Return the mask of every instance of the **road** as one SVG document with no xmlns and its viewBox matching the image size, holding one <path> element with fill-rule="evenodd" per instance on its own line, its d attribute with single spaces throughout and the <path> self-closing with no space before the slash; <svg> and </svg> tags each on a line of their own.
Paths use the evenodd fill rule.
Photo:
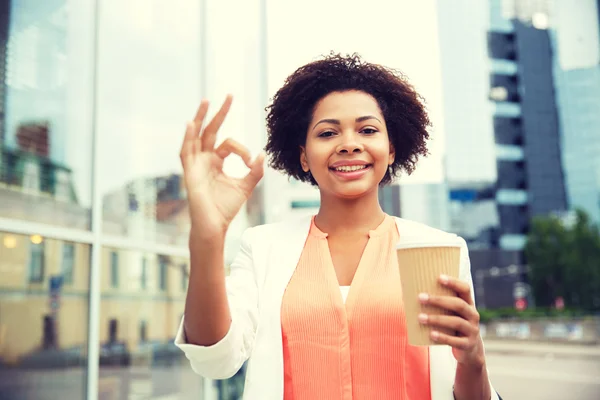
<svg viewBox="0 0 600 400">
<path fill-rule="evenodd" d="M 580 346 L 514 343 L 503 341 L 492 342 L 486 341 L 488 367 L 493 384 L 505 400 L 600 400 L 600 346 Z M 101 367 L 100 372 L 100 390 L 104 395 L 99 397 L 123 400 L 181 400 L 202 399 L 202 380 L 192 372 L 187 362 L 183 361 L 178 365 L 148 368 L 132 367 L 127 368 L 113 367 Z M 84 398 L 85 368 L 72 368 L 53 370 L 0 370 L 0 400 L 47 400 L 70 399 L 76 400 Z M 215 393 L 207 399 L 216 399 Z"/>
<path fill-rule="evenodd" d="M 591 350 L 587 352 L 585 346 L 573 347 L 571 352 L 569 347 L 558 345 L 552 345 L 541 346 L 533 351 L 525 343 L 512 346 L 504 346 L 500 349 L 488 348 L 487 353 L 487 361 L 493 385 L 505 400 L 600 400 L 600 352 L 597 347 L 594 355 Z"/>
</svg>

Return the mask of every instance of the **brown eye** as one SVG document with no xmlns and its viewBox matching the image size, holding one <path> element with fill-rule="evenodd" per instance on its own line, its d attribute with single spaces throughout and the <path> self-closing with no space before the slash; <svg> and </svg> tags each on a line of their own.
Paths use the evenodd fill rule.
<svg viewBox="0 0 600 400">
<path fill-rule="evenodd" d="M 329 137 L 333 135 L 335 133 L 332 131 L 326 131 L 321 133 L 317 136 L 320 137 Z"/>
<path fill-rule="evenodd" d="M 376 129 L 372 128 L 365 128 L 360 132 L 369 135 L 371 135 L 378 132 Z"/>
</svg>

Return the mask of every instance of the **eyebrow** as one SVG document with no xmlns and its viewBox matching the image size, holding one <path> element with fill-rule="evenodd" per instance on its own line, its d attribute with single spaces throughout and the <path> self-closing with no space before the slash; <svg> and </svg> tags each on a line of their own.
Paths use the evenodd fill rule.
<svg viewBox="0 0 600 400">
<path fill-rule="evenodd" d="M 329 123 L 337 125 L 341 125 L 341 121 L 337 119 L 322 119 L 314 125 L 312 129 L 315 130 L 316 126 L 322 123 Z M 380 122 L 381 124 L 381 122 L 377 117 L 370 115 L 365 115 L 367 116 L 362 116 L 355 119 L 356 124 L 357 123 L 372 119 L 374 119 Z"/>
</svg>

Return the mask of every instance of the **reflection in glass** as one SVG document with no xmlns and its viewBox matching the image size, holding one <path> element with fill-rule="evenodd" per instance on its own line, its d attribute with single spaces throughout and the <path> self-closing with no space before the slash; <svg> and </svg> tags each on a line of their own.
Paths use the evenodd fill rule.
<svg viewBox="0 0 600 400">
<path fill-rule="evenodd" d="M 119 399 L 142 398 L 188 398 L 202 398 L 202 379 L 191 370 L 189 362 L 173 342 L 184 310 L 186 288 L 181 284 L 187 277 L 188 261 L 170 256 L 111 248 L 104 248 L 102 252 L 102 265 L 99 345 L 100 349 L 100 367 L 99 390 L 108 396 L 113 395 Z"/>
<path fill-rule="evenodd" d="M 0 399 L 79 399 L 85 395 L 88 312 L 89 245 L 77 243 L 68 243 L 35 235 L 29 236 L 0 232 L 0 326 Z M 68 269 L 64 267 L 66 253 Z"/>
<path fill-rule="evenodd" d="M 91 6 L 89 1 L 46 0 L 41 3 L 34 0 L 1 1 L 0 46 L 0 85 L 0 194 L 0 216 L 84 229 L 89 229 L 91 154 L 91 81 L 88 74 L 91 69 L 91 14 L 87 12 Z"/>
<path fill-rule="evenodd" d="M 98 103 L 98 127 L 100 158 L 99 188 L 103 198 L 103 232 L 107 234 L 169 245 L 187 246 L 187 230 L 189 226 L 180 162 L 178 155 L 185 122 L 194 111 L 200 100 L 201 59 L 198 54 L 202 45 L 202 32 L 200 24 L 202 2 L 186 1 L 174 7 L 172 3 L 159 0 L 103 3 L 99 16 Z"/>
</svg>

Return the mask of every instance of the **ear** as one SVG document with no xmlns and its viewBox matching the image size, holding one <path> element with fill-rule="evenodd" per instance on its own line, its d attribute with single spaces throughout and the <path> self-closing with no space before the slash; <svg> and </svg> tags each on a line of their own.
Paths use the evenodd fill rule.
<svg viewBox="0 0 600 400">
<path fill-rule="evenodd" d="M 388 165 L 392 165 L 394 163 L 395 157 L 395 150 L 392 144 L 390 142 L 389 156 L 388 161 Z"/>
<path fill-rule="evenodd" d="M 308 172 L 309 170 L 309 168 L 306 156 L 306 151 L 304 146 L 300 146 L 301 153 L 300 154 L 300 161 L 302 169 L 304 172 Z"/>
</svg>

